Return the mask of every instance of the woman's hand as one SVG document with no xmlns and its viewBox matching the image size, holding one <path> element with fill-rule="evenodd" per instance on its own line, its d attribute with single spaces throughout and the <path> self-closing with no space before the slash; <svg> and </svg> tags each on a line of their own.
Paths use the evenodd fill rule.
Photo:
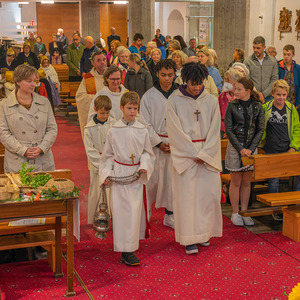
<svg viewBox="0 0 300 300">
<path fill-rule="evenodd" d="M 159 147 L 160 150 L 166 153 L 170 153 L 170 145 L 162 142 Z"/>
<path fill-rule="evenodd" d="M 240 152 L 242 158 L 243 157 L 250 157 L 252 155 L 252 151 L 248 149 L 243 148 Z"/>
<path fill-rule="evenodd" d="M 42 151 L 39 147 L 30 147 L 30 149 L 29 147 L 25 153 L 25 157 L 27 157 L 29 159 L 34 159 L 38 157 L 40 153 L 41 155 Z"/>
</svg>

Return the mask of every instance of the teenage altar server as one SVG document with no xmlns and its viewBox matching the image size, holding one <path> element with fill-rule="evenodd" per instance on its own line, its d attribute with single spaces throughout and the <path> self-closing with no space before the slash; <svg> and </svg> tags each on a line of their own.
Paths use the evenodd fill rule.
<svg viewBox="0 0 300 300">
<path fill-rule="evenodd" d="M 202 64 L 192 62 L 184 65 L 181 74 L 185 85 L 181 85 L 171 96 L 168 101 L 166 119 L 172 159 L 174 168 L 172 174 L 173 202 L 175 225 L 175 240 L 185 246 L 186 254 L 198 253 L 197 244 L 208 247 L 210 237 L 222 237 L 222 218 L 220 201 L 221 197 L 221 190 L 220 173 L 222 169 L 221 158 L 220 136 L 219 132 L 221 122 L 218 101 L 215 97 L 206 92 L 203 85 L 203 81 L 208 75 L 208 69 Z"/>
<path fill-rule="evenodd" d="M 140 100 L 138 94 L 134 92 L 127 92 L 122 96 L 120 108 L 123 113 L 123 117 L 112 126 L 107 135 L 106 142 L 101 159 L 101 163 L 105 164 L 100 174 L 100 184 L 110 184 L 109 176 L 117 177 L 124 182 L 117 183 L 113 181 L 111 189 L 112 210 L 113 220 L 113 233 L 114 251 L 118 252 L 122 252 L 121 261 L 126 264 L 132 266 L 139 265 L 139 261 L 134 253 L 139 247 L 139 239 L 143 239 L 149 237 L 149 224 L 147 216 L 147 199 L 145 198 L 146 192 L 143 185 L 147 183 L 152 173 L 155 156 L 154 156 L 151 145 L 147 128 L 135 119 L 137 115 Z M 140 178 L 132 183 L 126 184 L 124 176 L 129 176 L 136 172 L 141 172 Z"/>
<path fill-rule="evenodd" d="M 166 111 L 167 101 L 169 97 L 178 87 L 174 80 L 176 69 L 176 63 L 170 59 L 165 59 L 158 62 L 156 66 L 156 71 L 159 81 L 154 82 L 154 86 L 145 93 L 141 101 L 140 114 L 141 121 L 147 125 L 149 130 L 150 139 L 156 159 L 153 173 L 147 185 L 148 201 L 150 211 L 153 203 L 156 202 L 155 206 L 156 208 L 165 207 L 165 214 L 163 224 L 174 229 L 173 204 L 173 200 L 171 183 L 172 165 L 168 135 L 166 129 Z"/>
</svg>

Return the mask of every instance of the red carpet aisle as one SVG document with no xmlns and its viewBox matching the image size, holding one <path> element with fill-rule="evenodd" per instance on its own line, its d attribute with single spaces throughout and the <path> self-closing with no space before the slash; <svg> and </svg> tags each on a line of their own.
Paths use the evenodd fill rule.
<svg viewBox="0 0 300 300">
<path fill-rule="evenodd" d="M 141 261 L 141 266 L 134 268 L 128 267 L 120 263 L 120 254 L 112 252 L 112 233 L 104 240 L 97 239 L 90 225 L 86 225 L 86 205 L 88 185 L 88 172 L 86 168 L 86 160 L 79 129 L 58 117 L 59 131 L 59 137 L 53 149 L 57 168 L 72 168 L 75 183 L 87 185 L 80 194 L 82 227 L 81 232 L 83 238 L 81 243 L 75 243 L 75 267 L 94 299 L 177 299 L 235 300 L 244 299 L 273 300 L 286 298 L 282 295 L 284 291 L 290 292 L 293 287 L 300 281 L 300 243 L 296 243 L 284 237 L 279 233 L 271 234 L 255 235 L 244 228 L 233 226 L 228 218 L 224 217 L 224 234 L 222 238 L 211 239 L 211 247 L 199 247 L 199 254 L 191 256 L 186 255 L 183 247 L 174 242 L 174 231 L 162 225 L 163 209 L 153 211 L 151 222 L 151 239 L 140 242 L 140 248 L 137 254 Z M 28 262 L 14 264 L 0 265 L 0 287 L 2 291 L 2 299 L 8 300 L 23 299 L 62 299 L 64 294 L 66 278 L 55 280 L 46 263 L 43 259 L 42 261 Z M 89 299 L 76 279 L 77 299 Z"/>
</svg>

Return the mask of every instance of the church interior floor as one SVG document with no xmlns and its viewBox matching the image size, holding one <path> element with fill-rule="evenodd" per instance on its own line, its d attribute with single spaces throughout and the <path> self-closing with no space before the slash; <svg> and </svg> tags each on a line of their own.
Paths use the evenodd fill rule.
<svg viewBox="0 0 300 300">
<path fill-rule="evenodd" d="M 247 299 L 270 300 L 286 299 L 282 292 L 289 293 L 300 280 L 300 245 L 281 234 L 279 222 L 272 220 L 265 222 L 255 218 L 255 226 L 243 227 L 234 226 L 230 221 L 231 211 L 229 203 L 222 204 L 223 216 L 223 236 L 219 238 L 212 238 L 210 247 L 199 247 L 199 253 L 195 255 L 186 255 L 184 247 L 175 242 L 174 231 L 162 225 L 164 209 L 154 209 L 151 218 L 151 239 L 140 242 L 140 248 L 136 253 L 141 262 L 140 267 L 128 267 L 120 262 L 120 253 L 113 252 L 112 243 L 112 234 L 110 230 L 106 239 L 102 240 L 97 239 L 91 225 L 87 225 L 87 196 L 89 184 L 89 173 L 87 169 L 87 162 L 79 128 L 57 114 L 58 130 L 58 137 L 53 147 L 53 151 L 57 168 L 71 168 L 74 182 L 77 186 L 84 185 L 80 194 L 81 228 L 81 242 L 75 242 L 75 268 L 77 276 L 75 280 L 75 289 L 78 299 L 167 299 L 176 298 L 180 299 L 231 300 Z M 63 299 L 66 288 L 66 277 L 55 279 L 45 259 L 28 262 L 17 262 L 0 265 L 0 280 L 1 300 L 30 299 Z M 63 260 L 63 270 L 66 275 L 66 265 Z"/>
</svg>

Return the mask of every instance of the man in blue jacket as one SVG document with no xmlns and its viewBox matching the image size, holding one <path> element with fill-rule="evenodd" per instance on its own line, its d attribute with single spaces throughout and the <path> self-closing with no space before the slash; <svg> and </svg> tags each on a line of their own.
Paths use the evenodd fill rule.
<svg viewBox="0 0 300 300">
<path fill-rule="evenodd" d="M 140 33 L 136 33 L 133 38 L 133 42 L 131 46 L 127 49 L 132 53 L 136 53 L 140 55 L 143 60 L 145 60 L 146 56 L 145 54 L 146 52 L 146 46 L 143 45 L 142 41 L 144 38 L 142 34 Z"/>
<path fill-rule="evenodd" d="M 99 48 L 95 45 L 94 40 L 91 36 L 87 36 L 84 40 L 84 44 L 86 48 L 83 51 L 83 53 L 80 62 L 80 71 L 82 76 L 89 72 L 92 68 L 91 59 L 93 53 L 96 52 L 100 52 Z"/>
<path fill-rule="evenodd" d="M 300 65 L 296 64 L 296 63 L 293 59 L 295 55 L 295 49 L 293 45 L 284 45 L 283 52 L 283 59 L 278 62 L 279 74 L 279 79 L 283 79 L 288 82 L 289 88 L 289 93 L 287 99 L 288 100 L 297 107 L 300 105 Z"/>
</svg>

